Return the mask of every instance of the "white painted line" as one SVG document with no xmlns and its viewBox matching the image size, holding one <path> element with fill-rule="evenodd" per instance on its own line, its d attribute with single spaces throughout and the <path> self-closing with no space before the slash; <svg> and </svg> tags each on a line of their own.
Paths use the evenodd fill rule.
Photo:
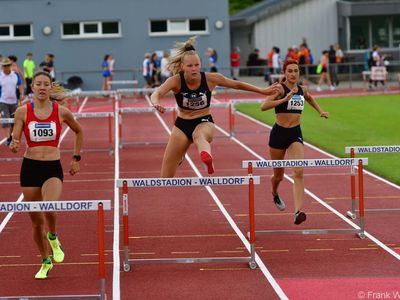
<svg viewBox="0 0 400 300">
<path fill-rule="evenodd" d="M 119 218 L 119 189 L 115 184 L 114 189 L 114 211 L 113 246 L 113 271 L 112 294 L 112 299 L 116 300 L 120 300 L 120 261 L 119 248 L 120 244 L 119 237 L 120 233 Z M 120 173 L 120 168 L 119 145 L 119 114 L 116 113 L 114 120 L 114 135 L 115 139 L 114 148 L 114 157 L 115 161 L 114 170 L 114 181 L 118 180 Z M 118 111 L 119 103 L 117 98 L 115 104 L 115 111 Z"/>
</svg>

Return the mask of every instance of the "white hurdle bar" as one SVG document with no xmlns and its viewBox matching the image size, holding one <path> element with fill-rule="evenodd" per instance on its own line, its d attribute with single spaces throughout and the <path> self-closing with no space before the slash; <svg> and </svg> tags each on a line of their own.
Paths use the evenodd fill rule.
<svg viewBox="0 0 400 300">
<path fill-rule="evenodd" d="M 108 84 L 112 90 L 112 85 L 130 85 L 134 88 L 137 88 L 138 84 L 138 80 L 112 80 L 108 82 Z"/>
<path fill-rule="evenodd" d="M 314 229 L 292 230 L 259 230 L 254 232 L 259 235 L 266 234 L 302 234 L 306 235 L 313 234 L 357 234 L 359 238 L 363 239 L 365 238 L 364 227 L 364 199 L 363 176 L 363 165 L 368 165 L 368 159 L 366 158 L 353 159 L 349 158 L 340 158 L 338 159 L 304 159 L 282 160 L 247 160 L 242 162 L 242 167 L 247 168 L 249 177 L 253 174 L 253 168 L 280 168 L 297 167 L 301 168 L 316 167 L 341 167 L 358 165 L 359 191 L 359 201 L 360 221 L 359 225 L 360 229 Z"/>
<path fill-rule="evenodd" d="M 350 154 L 350 158 L 355 158 L 355 153 L 370 154 L 393 153 L 400 153 L 400 145 L 390 145 L 386 146 L 353 146 L 345 147 L 345 153 Z M 356 209 L 355 199 L 356 195 L 355 186 L 355 168 L 353 165 L 351 168 L 350 184 L 351 188 L 351 209 L 347 212 L 347 216 L 354 220 L 357 218 L 357 214 L 356 214 L 359 210 Z M 391 212 L 396 212 L 400 211 L 400 208 L 382 209 L 365 209 L 365 212 L 377 213 L 382 212 L 388 213 Z"/>
<path fill-rule="evenodd" d="M 255 259 L 255 236 L 254 219 L 251 219 L 254 214 L 254 184 L 260 184 L 260 176 L 235 176 L 233 177 L 204 177 L 168 178 L 144 178 L 122 179 L 116 179 L 116 187 L 122 188 L 123 220 L 123 233 L 124 255 L 123 269 L 126 272 L 130 271 L 130 264 L 147 264 L 170 263 L 194 263 L 227 262 L 247 262 L 252 270 L 257 267 Z M 250 218 L 249 222 L 250 226 L 250 257 L 217 257 L 195 258 L 170 258 L 148 259 L 129 259 L 128 203 L 128 187 L 134 188 L 173 187 L 212 186 L 220 186 L 223 185 L 248 185 L 249 189 L 249 214 Z"/>
<path fill-rule="evenodd" d="M 104 222 L 104 210 L 111 210 L 111 200 L 96 200 L 74 201 L 41 201 L 5 202 L 0 202 L 0 213 L 43 212 L 67 212 L 98 211 L 98 233 L 99 275 L 99 295 L 71 295 L 55 296 L 9 297 L 5 297 L 5 299 L 27 299 L 31 298 L 36 299 L 69 299 L 73 298 L 82 299 L 95 299 L 106 300 L 105 284 L 105 265 L 104 242 L 105 227 Z"/>
</svg>

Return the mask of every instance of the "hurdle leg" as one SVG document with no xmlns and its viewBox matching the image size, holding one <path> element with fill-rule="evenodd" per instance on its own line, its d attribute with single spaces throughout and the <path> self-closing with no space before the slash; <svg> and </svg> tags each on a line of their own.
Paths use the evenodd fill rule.
<svg viewBox="0 0 400 300">
<path fill-rule="evenodd" d="M 113 154 L 112 145 L 112 121 L 111 114 L 109 114 L 108 117 L 108 131 L 109 147 L 109 155 L 112 155 Z"/>
<path fill-rule="evenodd" d="M 128 190 L 127 181 L 124 181 L 123 184 L 123 234 L 124 254 L 123 270 L 126 272 L 130 271 L 129 256 L 129 239 L 128 218 Z"/>
<path fill-rule="evenodd" d="M 249 178 L 249 220 L 250 230 L 249 235 L 250 249 L 250 255 L 249 268 L 253 270 L 257 268 L 257 265 L 255 259 L 255 218 L 254 197 L 254 183 L 253 178 Z"/>
<path fill-rule="evenodd" d="M 105 300 L 106 298 L 105 285 L 105 264 L 104 243 L 104 234 L 105 230 L 104 221 L 104 215 L 103 204 L 99 202 L 98 207 L 98 234 L 99 242 L 98 240 L 99 262 L 99 284 L 100 298 L 101 300 Z"/>
<path fill-rule="evenodd" d="M 357 235 L 362 239 L 366 238 L 365 237 L 364 228 L 364 194 L 363 175 L 363 167 L 362 160 L 359 160 L 358 164 L 358 168 L 359 192 L 359 215 L 360 221 L 359 225 L 360 227 L 360 231 Z"/>
<path fill-rule="evenodd" d="M 356 175 L 355 168 L 352 164 L 351 169 L 351 180 L 350 184 L 351 188 L 351 210 L 349 211 L 347 211 L 347 216 L 354 220 L 356 219 L 356 208 L 355 210 L 356 202 L 355 183 L 355 177 Z M 355 158 L 354 149 L 355 148 L 351 148 L 350 157 L 354 159 Z"/>
</svg>

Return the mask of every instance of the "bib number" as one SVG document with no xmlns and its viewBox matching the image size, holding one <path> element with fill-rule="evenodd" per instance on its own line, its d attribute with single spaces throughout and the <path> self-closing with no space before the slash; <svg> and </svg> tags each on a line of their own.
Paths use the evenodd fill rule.
<svg viewBox="0 0 400 300">
<path fill-rule="evenodd" d="M 206 95 L 202 94 L 203 95 L 198 96 L 195 94 L 191 97 L 187 97 L 191 95 L 187 95 L 183 97 L 183 101 L 182 103 L 183 107 L 190 109 L 196 109 L 194 110 L 206 108 L 205 107 L 207 106 L 207 99 Z M 195 96 L 196 96 L 198 97 L 194 97 Z"/>
<path fill-rule="evenodd" d="M 288 102 L 287 106 L 287 110 L 303 110 L 304 108 L 305 100 L 303 96 L 301 95 L 293 95 L 293 96 Z"/>
<path fill-rule="evenodd" d="M 30 122 L 28 126 L 30 134 L 30 140 L 34 142 L 43 142 L 52 141 L 56 140 L 56 124 L 53 122 L 46 123 Z"/>
</svg>

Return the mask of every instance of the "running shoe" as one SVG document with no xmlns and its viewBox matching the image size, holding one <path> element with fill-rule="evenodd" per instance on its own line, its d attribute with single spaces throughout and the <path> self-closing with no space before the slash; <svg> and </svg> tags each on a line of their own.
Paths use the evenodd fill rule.
<svg viewBox="0 0 400 300">
<path fill-rule="evenodd" d="M 202 151 L 200 154 L 200 157 L 203 163 L 207 166 L 207 170 L 208 174 L 213 174 L 214 172 L 214 168 L 213 159 L 211 155 L 207 152 L 206 151 Z"/>
<path fill-rule="evenodd" d="M 39 271 L 36 273 L 35 278 L 36 279 L 46 279 L 48 276 L 49 271 L 53 268 L 53 265 L 50 259 L 50 263 L 47 263 L 43 262 Z"/>
<path fill-rule="evenodd" d="M 48 233 L 47 236 L 47 238 L 50 244 L 53 254 L 53 260 L 58 263 L 62 262 L 64 259 L 65 254 L 64 253 L 60 243 L 57 236 L 56 237 L 55 239 L 50 239 L 50 233 Z"/>
<path fill-rule="evenodd" d="M 295 213 L 294 224 L 298 225 L 305 221 L 306 221 L 306 214 L 304 212 L 298 211 Z"/>
<path fill-rule="evenodd" d="M 285 204 L 283 200 L 278 193 L 276 194 L 272 193 L 273 197 L 273 201 L 278 209 L 282 211 L 285 210 Z"/>
</svg>

